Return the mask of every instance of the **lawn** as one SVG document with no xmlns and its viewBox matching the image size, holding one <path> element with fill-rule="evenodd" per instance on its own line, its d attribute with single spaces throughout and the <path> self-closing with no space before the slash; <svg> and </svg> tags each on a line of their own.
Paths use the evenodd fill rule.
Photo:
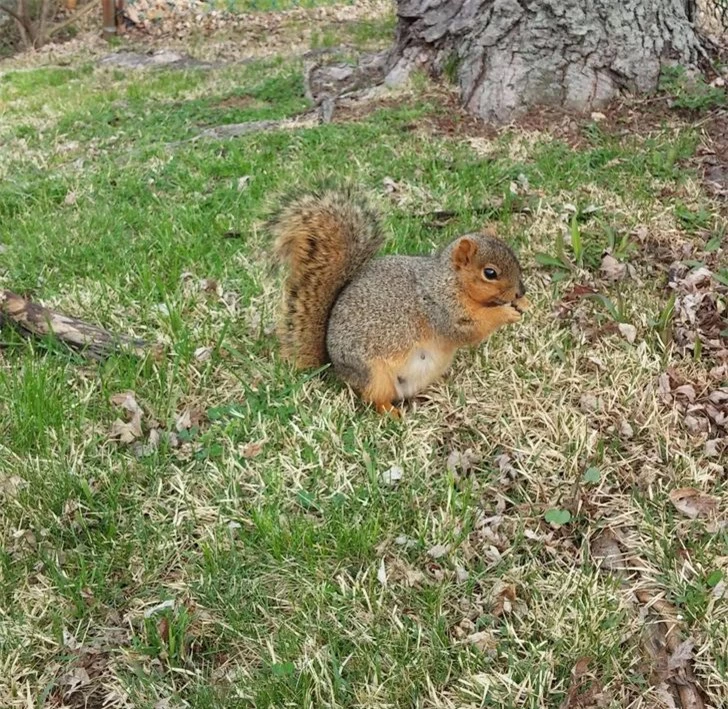
<svg viewBox="0 0 728 709">
<path fill-rule="evenodd" d="M 204 129 L 223 124 L 290 118 L 307 111 L 301 54 L 269 56 L 207 68 L 129 70 L 99 65 L 96 49 L 57 62 L 52 53 L 0 64 L 0 287 L 23 293 L 62 311 L 160 346 L 161 354 L 141 359 L 121 354 L 93 362 L 52 342 L 24 340 L 7 326 L 0 331 L 0 707 L 363 707 L 664 707 L 679 680 L 703 692 L 706 707 L 728 706 L 728 482 L 725 465 L 725 427 L 687 425 L 678 386 L 692 386 L 696 401 L 728 384 L 716 347 L 680 348 L 671 319 L 670 265 L 681 260 L 688 275 L 707 266 L 717 303 L 726 303 L 726 206 L 703 185 L 700 160 L 710 142 L 705 113 L 668 110 L 663 101 L 556 124 L 533 120 L 496 131 L 457 114 L 449 90 L 418 76 L 407 89 L 335 116 L 333 123 L 255 133 L 230 139 L 196 139 Z M 450 374 L 407 408 L 402 422 L 380 418 L 328 373 L 296 373 L 279 357 L 273 328 L 281 291 L 261 222 L 277 195 L 322 176 L 352 180 L 379 207 L 392 252 L 426 252 L 488 222 L 519 251 L 533 308 L 518 325 L 499 332 L 481 348 L 460 353 Z M 342 52 L 384 44 L 394 21 L 389 17 L 333 23 L 323 44 L 347 43 Z M 681 488 L 698 490 L 698 509 L 680 503 Z"/>
</svg>

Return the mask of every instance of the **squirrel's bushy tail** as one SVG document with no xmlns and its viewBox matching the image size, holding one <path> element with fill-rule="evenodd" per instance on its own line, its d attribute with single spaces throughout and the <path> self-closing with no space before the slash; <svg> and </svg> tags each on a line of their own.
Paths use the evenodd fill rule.
<svg viewBox="0 0 728 709">
<path fill-rule="evenodd" d="M 314 192 L 292 199 L 268 221 L 267 227 L 275 238 L 275 255 L 288 269 L 284 290 L 284 310 L 279 332 L 283 356 L 293 360 L 300 368 L 320 366 L 328 361 L 326 346 L 327 324 L 332 307 L 342 289 L 374 255 L 384 240 L 377 215 L 366 203 L 349 189 Z"/>
</svg>

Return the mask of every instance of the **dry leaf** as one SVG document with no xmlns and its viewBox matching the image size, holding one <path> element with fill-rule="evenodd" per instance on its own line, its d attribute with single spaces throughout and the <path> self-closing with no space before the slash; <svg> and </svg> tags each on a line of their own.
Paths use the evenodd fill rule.
<svg viewBox="0 0 728 709">
<path fill-rule="evenodd" d="M 693 488 L 681 488 L 671 491 L 669 496 L 672 503 L 678 511 L 692 519 L 713 514 L 718 509 L 718 501 L 714 498 L 704 494 L 698 490 Z"/>
<path fill-rule="evenodd" d="M 18 476 L 13 475 L 8 477 L 4 476 L 0 477 L 0 493 L 2 493 L 8 498 L 15 498 L 20 490 L 29 483 Z"/>
<path fill-rule="evenodd" d="M 689 384 L 685 384 L 675 388 L 673 394 L 676 396 L 683 396 L 691 403 L 695 401 L 696 395 L 695 388 Z"/>
<path fill-rule="evenodd" d="M 158 448 L 160 440 L 160 433 L 158 428 L 152 428 L 149 432 L 147 444 L 143 444 L 140 442 L 135 443 L 133 450 L 135 455 L 140 458 L 148 457 L 154 453 Z"/>
<path fill-rule="evenodd" d="M 136 400 L 134 391 L 126 391 L 110 396 L 110 402 L 115 406 L 120 407 L 132 414 L 141 413 L 141 409 Z"/>
<path fill-rule="evenodd" d="M 437 544 L 430 548 L 427 553 L 431 558 L 436 559 L 440 558 L 448 554 L 450 549 L 449 545 Z"/>
<path fill-rule="evenodd" d="M 122 443 L 129 444 L 133 442 L 142 436 L 141 419 L 141 413 L 133 414 L 131 421 L 125 422 L 120 419 L 116 419 L 112 424 L 109 436 L 111 439 L 118 440 Z"/>
<path fill-rule="evenodd" d="M 470 634 L 466 637 L 466 641 L 470 644 L 474 646 L 482 652 L 490 654 L 496 650 L 497 645 L 495 637 L 491 631 L 481 631 Z"/>
<path fill-rule="evenodd" d="M 64 628 L 62 632 L 63 638 L 63 645 L 71 650 L 77 650 L 81 648 L 81 642 L 80 644 L 74 635 Z"/>
<path fill-rule="evenodd" d="M 210 360 L 212 354 L 213 348 L 204 346 L 196 349 L 194 353 L 194 357 L 199 361 L 206 361 Z"/>
<path fill-rule="evenodd" d="M 462 453 L 459 451 L 452 451 L 447 458 L 446 465 L 448 472 L 455 476 L 462 475 L 466 475 L 470 472 L 474 465 L 478 463 L 481 458 L 471 449 L 469 448 Z"/>
<path fill-rule="evenodd" d="M 679 709 L 670 690 L 670 685 L 666 682 L 662 682 L 655 687 L 655 695 L 662 703 L 665 709 Z"/>
<path fill-rule="evenodd" d="M 720 454 L 721 441 L 717 439 L 713 439 L 705 442 L 704 448 L 704 452 L 706 457 L 718 457 Z"/>
<path fill-rule="evenodd" d="M 684 666 L 693 661 L 693 656 L 694 640 L 688 639 L 679 644 L 668 659 L 668 670 L 673 670 L 684 667 Z"/>
<path fill-rule="evenodd" d="M 175 604 L 174 599 L 169 599 L 149 608 L 144 611 L 144 618 L 149 618 L 158 612 L 162 610 L 170 609 L 174 608 Z"/>
<path fill-rule="evenodd" d="M 394 485 L 403 478 L 404 471 L 403 471 L 402 467 L 395 465 L 389 469 L 380 473 L 380 480 L 386 485 Z"/>
<path fill-rule="evenodd" d="M 210 278 L 205 278 L 200 281 L 200 287 L 202 291 L 212 294 L 219 295 L 222 293 L 222 289 L 217 280 Z"/>
<path fill-rule="evenodd" d="M 388 582 L 402 582 L 409 587 L 418 587 L 428 582 L 428 580 L 424 573 L 418 569 L 414 568 L 404 561 L 398 558 L 389 559 L 387 572 Z"/>
<path fill-rule="evenodd" d="M 387 575 L 384 558 L 382 558 L 380 562 L 379 568 L 377 574 L 377 578 L 381 585 L 387 587 Z"/>
<path fill-rule="evenodd" d="M 594 537 L 591 542 L 590 549 L 592 556 L 600 563 L 600 567 L 612 572 L 623 572 L 625 568 L 625 560 L 622 550 L 616 537 L 610 529 L 606 529 Z"/>
<path fill-rule="evenodd" d="M 633 437 L 634 433 L 632 426 L 625 420 L 623 420 L 620 426 L 620 434 L 623 438 L 628 440 Z"/>
<path fill-rule="evenodd" d="M 627 269 L 626 264 L 620 263 L 619 261 L 609 254 L 605 254 L 602 259 L 600 269 L 605 278 L 615 281 L 624 278 Z"/>
<path fill-rule="evenodd" d="M 85 686 L 91 682 L 91 680 L 87 670 L 82 667 L 76 667 L 63 675 L 59 681 L 60 684 L 69 687 L 68 694 L 74 691 L 79 687 Z"/>
<path fill-rule="evenodd" d="M 497 582 L 493 590 L 492 597 L 492 614 L 496 617 L 509 613 L 513 610 L 513 604 L 516 599 L 516 587 L 512 584 L 506 584 L 502 582 Z"/>
<path fill-rule="evenodd" d="M 635 326 L 631 324 L 625 323 L 618 323 L 618 330 L 622 335 L 630 344 L 634 344 L 637 334 L 637 330 Z"/>
<path fill-rule="evenodd" d="M 260 454 L 263 449 L 266 440 L 260 440 L 262 441 L 250 442 L 244 445 L 238 447 L 238 451 L 243 458 L 249 459 L 254 457 Z"/>
<path fill-rule="evenodd" d="M 594 395 L 590 393 L 584 393 L 580 398 L 580 407 L 582 411 L 586 413 L 598 411 L 599 407 L 599 399 Z"/>
<path fill-rule="evenodd" d="M 685 417 L 683 422 L 686 428 L 691 434 L 696 435 L 707 431 L 709 427 L 708 421 L 704 418 L 699 418 L 689 415 Z"/>
</svg>

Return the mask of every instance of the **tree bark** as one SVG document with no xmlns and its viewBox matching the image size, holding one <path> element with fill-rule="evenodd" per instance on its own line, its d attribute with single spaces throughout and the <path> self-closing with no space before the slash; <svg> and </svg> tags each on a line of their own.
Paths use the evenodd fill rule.
<svg viewBox="0 0 728 709">
<path fill-rule="evenodd" d="M 701 44 L 689 16 L 690 3 L 685 0 L 397 0 L 398 27 L 388 69 L 387 83 L 399 83 L 417 66 L 437 74 L 445 74 L 458 84 L 463 105 L 468 111 L 490 121 L 503 122 L 518 116 L 534 105 L 558 106 L 579 112 L 597 109 L 624 92 L 654 93 L 662 67 L 672 62 L 694 69 L 701 55 Z"/>
</svg>

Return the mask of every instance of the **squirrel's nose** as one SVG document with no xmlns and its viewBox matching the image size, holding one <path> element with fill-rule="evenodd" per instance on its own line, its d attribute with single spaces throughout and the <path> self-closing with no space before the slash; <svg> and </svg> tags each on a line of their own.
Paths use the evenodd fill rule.
<svg viewBox="0 0 728 709">
<path fill-rule="evenodd" d="M 519 281 L 519 284 L 517 292 L 516 291 L 517 298 L 521 298 L 525 295 L 526 291 L 526 287 L 522 281 Z"/>
</svg>

